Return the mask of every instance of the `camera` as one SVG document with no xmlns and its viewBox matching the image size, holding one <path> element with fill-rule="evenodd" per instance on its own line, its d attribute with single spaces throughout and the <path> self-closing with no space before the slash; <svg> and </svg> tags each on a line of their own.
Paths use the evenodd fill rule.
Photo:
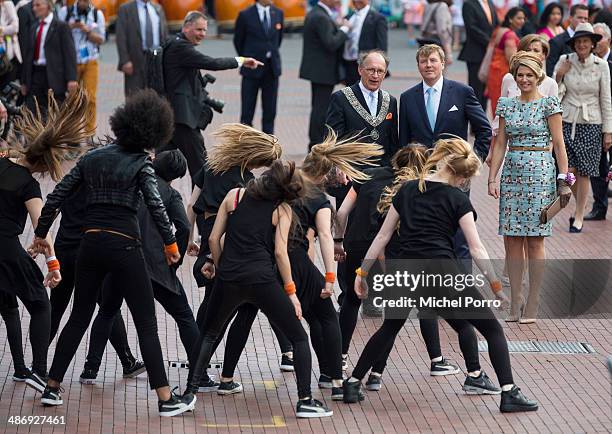
<svg viewBox="0 0 612 434">
<path fill-rule="evenodd" d="M 218 113 L 222 113 L 225 105 L 224 101 L 220 100 L 210 97 L 208 92 L 205 89 L 208 83 L 213 84 L 217 81 L 216 77 L 207 73 L 201 76 L 202 86 L 204 91 L 203 94 L 203 102 Z"/>
</svg>

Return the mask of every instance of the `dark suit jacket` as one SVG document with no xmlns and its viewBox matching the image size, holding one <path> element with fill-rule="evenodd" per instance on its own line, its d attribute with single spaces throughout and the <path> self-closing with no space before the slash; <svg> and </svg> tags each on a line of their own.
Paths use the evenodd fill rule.
<svg viewBox="0 0 612 434">
<path fill-rule="evenodd" d="M 388 27 L 386 17 L 371 8 L 370 9 L 364 21 L 360 36 L 358 47 L 360 52 L 378 49 L 386 52 L 388 48 Z"/>
<path fill-rule="evenodd" d="M 399 148 L 398 123 L 397 101 L 392 95 L 390 98 L 389 110 L 386 119 L 376 128 L 381 136 L 375 142 L 369 135 L 373 127 L 359 115 L 349 102 L 343 92 L 339 90 L 332 95 L 327 114 L 326 123 L 337 133 L 338 137 L 344 137 L 353 135 L 362 132 L 364 142 L 374 142 L 380 144 L 384 149 L 385 153 L 381 158 L 381 165 L 389 165 L 392 157 Z M 361 105 L 370 112 L 358 82 L 350 87 Z M 382 92 L 379 91 L 377 113 L 379 113 L 382 103 Z"/>
<path fill-rule="evenodd" d="M 549 41 L 550 46 L 550 50 L 549 55 L 546 61 L 546 71 L 547 75 L 552 77 L 553 72 L 556 65 L 562 54 L 570 54 L 572 51 L 567 42 L 570 38 L 569 33 L 566 31 L 556 36 Z"/>
<path fill-rule="evenodd" d="M 180 193 L 173 188 L 165 181 L 157 176 L 157 181 L 159 193 L 169 218 L 176 230 L 175 235 L 181 257 L 181 262 L 172 266 L 168 266 L 166 260 L 164 252 L 164 242 L 148 209 L 142 201 L 138 211 L 138 219 L 141 235 L 142 247 L 148 272 L 152 280 L 174 293 L 180 293 L 182 286 L 176 275 L 176 270 L 182 261 L 189 241 L 190 226 Z"/>
<path fill-rule="evenodd" d="M 284 18 L 283 11 L 273 6 L 270 6 L 270 15 L 271 29 L 267 34 L 264 29 L 258 13 L 257 7 L 254 5 L 240 12 L 236 21 L 235 26 L 233 42 L 239 56 L 252 57 L 266 64 L 269 63 L 276 78 L 281 75 L 281 61 L 279 49 L 282 41 L 284 22 Z M 240 74 L 246 77 L 261 78 L 264 73 L 264 68 L 260 68 L 255 69 L 241 68 Z M 271 52 L 271 59 L 266 57 L 267 52 Z"/>
<path fill-rule="evenodd" d="M 191 128 L 196 128 L 202 107 L 202 86 L 200 69 L 209 70 L 223 70 L 237 68 L 239 64 L 235 58 L 213 58 L 200 53 L 192 43 L 187 40 L 183 34 L 179 33 L 168 42 L 165 48 L 163 58 L 165 87 L 167 96 L 174 110 L 175 123 L 187 125 Z"/>
<path fill-rule="evenodd" d="M 468 124 L 471 124 L 475 138 L 474 149 L 484 160 L 488 152 L 492 135 L 491 127 L 485 114 L 471 87 L 455 81 L 444 79 L 440 103 L 436 119 L 435 131 L 431 130 L 426 112 L 422 82 L 403 93 L 400 98 L 400 114 L 399 127 L 400 147 L 412 143 L 420 143 L 431 148 L 439 138 L 445 138 L 444 134 L 452 134 L 468 140 Z M 451 111 L 454 106 L 458 109 Z"/>
<path fill-rule="evenodd" d="M 491 0 L 487 0 L 491 11 L 493 23 L 489 24 L 485 13 L 478 0 L 466 0 L 462 9 L 462 14 L 465 25 L 466 39 L 459 56 L 459 60 L 471 63 L 481 63 L 483 59 L 490 39 L 493 31 L 499 24 L 495 11 L 495 7 Z"/>
<path fill-rule="evenodd" d="M 32 9 L 32 3 L 28 3 L 21 7 L 17 10 L 17 14 L 19 22 L 19 26 L 18 35 L 17 35 L 20 48 L 23 54 L 27 50 L 30 43 L 29 32 L 30 28 L 33 23 L 37 21 Z"/>
<path fill-rule="evenodd" d="M 49 86 L 56 95 L 64 95 L 67 90 L 67 81 L 77 81 L 76 52 L 71 30 L 67 24 L 60 21 L 54 16 L 49 26 L 44 44 L 46 62 L 47 78 Z M 36 35 L 38 30 L 39 21 L 35 21 L 31 26 L 27 34 L 29 35 L 29 41 L 23 57 L 22 79 L 24 84 L 30 89 L 32 84 L 32 76 Z"/>
<path fill-rule="evenodd" d="M 334 85 L 340 82 L 342 78 L 340 72 L 341 55 L 347 35 L 338 28 L 333 20 L 323 8 L 317 5 L 306 15 L 303 31 L 303 49 L 299 77 L 317 84 Z"/>
</svg>

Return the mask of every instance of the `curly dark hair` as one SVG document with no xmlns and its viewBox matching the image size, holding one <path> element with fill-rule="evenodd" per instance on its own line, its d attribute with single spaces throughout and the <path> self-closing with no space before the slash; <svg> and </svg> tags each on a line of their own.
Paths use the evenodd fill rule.
<svg viewBox="0 0 612 434">
<path fill-rule="evenodd" d="M 109 121 L 118 145 L 130 151 L 137 152 L 158 149 L 168 143 L 173 135 L 174 127 L 174 118 L 173 111 L 168 101 L 160 96 L 154 91 L 149 89 L 139 91 L 128 97 L 123 105 L 117 108 L 111 116 Z"/>
</svg>

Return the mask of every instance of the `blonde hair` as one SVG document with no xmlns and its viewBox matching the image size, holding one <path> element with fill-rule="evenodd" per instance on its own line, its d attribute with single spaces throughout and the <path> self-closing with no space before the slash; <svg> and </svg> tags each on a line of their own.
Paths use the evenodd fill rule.
<svg viewBox="0 0 612 434">
<path fill-rule="evenodd" d="M 529 34 L 520 39 L 517 49 L 517 51 L 524 51 L 528 52 L 531 45 L 536 42 L 541 44 L 545 57 L 548 57 L 550 50 L 550 44 L 542 34 Z"/>
<path fill-rule="evenodd" d="M 537 84 L 539 85 L 543 80 L 547 76 L 543 67 L 543 63 L 538 55 L 532 52 L 518 51 L 510 58 L 510 72 L 516 81 L 518 70 L 521 67 L 525 67 L 530 69 L 535 74 L 538 79 Z"/>
<path fill-rule="evenodd" d="M 411 180 L 418 179 L 421 172 L 426 163 L 427 159 L 428 149 L 424 146 L 420 144 L 411 144 L 400 149 L 394 156 L 392 160 L 392 166 L 395 172 L 395 177 L 392 185 L 384 188 L 377 205 L 377 211 L 381 214 L 385 214 L 391 206 L 392 200 L 404 183 Z"/>
<path fill-rule="evenodd" d="M 313 146 L 310 152 L 305 158 L 301 170 L 311 178 L 318 179 L 325 176 L 335 167 L 343 172 L 352 179 L 364 181 L 370 179 L 370 177 L 355 167 L 367 165 L 372 166 L 378 165 L 376 158 L 384 154 L 382 147 L 376 144 L 360 142 L 356 141 L 356 135 L 342 140 L 338 140 L 335 131 L 328 126 L 328 133 L 323 142 Z"/>
<path fill-rule="evenodd" d="M 222 173 L 236 166 L 240 166 L 242 174 L 247 169 L 269 166 L 282 155 L 282 146 L 274 135 L 267 134 L 249 126 L 237 123 L 229 123 L 223 125 L 217 130 L 213 134 L 218 140 L 208 158 L 208 165 L 214 174 Z"/>
<path fill-rule="evenodd" d="M 454 176 L 469 179 L 477 174 L 482 164 L 480 160 L 473 151 L 471 145 L 464 140 L 456 136 L 451 136 L 451 138 L 438 140 L 435 144 L 435 146 L 423 168 L 419 176 L 419 191 L 425 192 L 425 177 L 434 172 L 441 169 L 445 164 L 450 170 Z"/>
<path fill-rule="evenodd" d="M 18 142 L 15 137 L 11 137 L 11 142 L 15 143 L 15 149 L 28 163 L 35 171 L 48 172 L 52 179 L 57 182 L 63 177 L 62 162 L 67 151 L 82 150 L 81 143 L 95 134 L 95 127 L 88 127 L 93 114 L 86 93 L 80 88 L 72 92 L 60 107 L 56 101 L 51 90 L 49 90 L 46 120 L 42 115 L 37 101 L 35 114 L 23 105 L 21 109 L 21 117 L 17 117 L 14 124 L 15 132 L 21 134 L 25 141 L 25 146 Z"/>
<path fill-rule="evenodd" d="M 420 57 L 428 58 L 431 54 L 436 53 L 438 54 L 442 62 L 445 62 L 445 54 L 443 48 L 436 44 L 425 44 L 417 50 L 416 55 L 416 59 L 418 64 Z"/>
</svg>

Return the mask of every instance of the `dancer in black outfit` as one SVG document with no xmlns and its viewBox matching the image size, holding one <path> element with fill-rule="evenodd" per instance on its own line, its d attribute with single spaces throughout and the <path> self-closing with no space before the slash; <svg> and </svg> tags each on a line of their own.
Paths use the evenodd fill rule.
<svg viewBox="0 0 612 434">
<path fill-rule="evenodd" d="M 80 159 L 77 164 L 62 180 L 48 197 L 40 217 L 31 249 L 39 252 L 48 249 L 49 243 L 44 240 L 64 200 L 83 184 L 87 187 L 88 197 L 87 212 L 83 226 L 84 234 L 78 254 L 73 308 L 69 320 L 60 335 L 46 387 L 41 400 L 44 405 L 62 405 L 60 384 L 68 367 L 91 320 L 102 284 L 107 275 L 123 285 L 110 285 L 111 294 L 104 294 L 107 299 L 125 299 L 133 317 L 151 388 L 156 390 L 158 396 L 160 416 L 172 416 L 194 409 L 195 395 L 177 396 L 169 389 L 157 329 L 153 293 L 140 245 L 136 213 L 142 195 L 163 238 L 166 258 L 169 264 L 177 262 L 180 257 L 172 229 L 158 191 L 153 168 L 145 149 L 156 149 L 168 142 L 172 134 L 173 116 L 169 104 L 149 89 L 131 96 L 110 118 L 110 125 L 116 137 L 116 143 L 93 150 Z"/>
<path fill-rule="evenodd" d="M 165 258 L 163 241 L 152 217 L 145 204 L 141 203 L 138 212 L 138 220 L 147 270 L 150 276 L 154 297 L 177 324 L 181 341 L 189 358 L 198 339 L 199 331 L 183 287 L 175 272 L 182 262 L 168 266 Z M 183 202 L 180 193 L 171 186 L 173 180 L 185 176 L 187 169 L 187 161 L 179 150 L 158 152 L 153 162 L 159 193 L 170 220 L 176 231 L 177 244 L 182 258 L 187 248 L 190 230 Z M 98 371 L 107 342 L 111 337 L 122 300 L 115 299 L 103 303 L 92 325 L 90 342 L 84 370 L 80 377 L 81 383 L 92 384 Z M 107 284 L 121 286 L 121 282 L 107 280 Z"/>
<path fill-rule="evenodd" d="M 397 257 L 404 259 L 437 259 L 431 262 L 435 273 L 450 274 L 461 274 L 461 267 L 454 252 L 452 239 L 459 226 L 464 231 L 472 256 L 488 280 L 499 302 L 507 303 L 508 299 L 501 291 L 501 282 L 497 279 L 486 250 L 479 238 L 475 224 L 475 212 L 468 197 L 457 188 L 478 173 L 481 163 L 469 144 L 459 138 L 438 141 L 418 180 L 406 182 L 395 196 L 382 226 L 366 255 L 362 266 L 356 270 L 355 291 L 361 299 L 367 297 L 368 286 L 365 279 L 371 267 L 371 263 L 381 254 L 393 235 L 399 222 L 399 232 L 395 249 Z M 473 326 L 487 339 L 490 358 L 502 389 L 502 397 L 500 406 L 501 412 L 535 411 L 538 407 L 537 403 L 525 397 L 513 381 L 507 344 L 502 328 L 491 310 L 487 307 L 472 311 L 464 306 L 459 308 L 434 308 L 435 313 L 445 319 L 454 319 L 449 324 L 455 329 Z M 392 346 L 395 338 L 405 323 L 409 308 L 402 319 L 386 319 L 383 324 L 367 343 L 350 378 L 344 382 L 344 402 L 358 402 L 361 397 L 361 381 L 381 352 Z M 458 291 L 453 289 L 418 287 L 416 293 L 439 295 L 455 300 L 465 300 L 468 296 L 480 301 L 482 297 L 474 286 Z"/>
<path fill-rule="evenodd" d="M 80 91 L 71 95 L 60 110 L 52 97 L 50 97 L 49 115 L 46 121 L 24 108 L 23 116 L 16 119 L 15 129 L 24 136 L 27 146 L 22 148 L 17 144 L 11 144 L 9 154 L 14 154 L 15 158 L 0 158 L 0 250 L 0 312 L 7 328 L 7 336 L 15 368 L 14 381 L 25 381 L 27 385 L 40 392 L 44 390 L 44 380 L 47 375 L 47 357 L 50 323 L 50 305 L 45 286 L 53 288 L 61 281 L 60 264 L 55 255 L 50 236 L 46 240 L 46 248 L 43 252 L 46 258 L 48 273 L 44 278 L 39 268 L 21 245 L 18 237 L 24 230 L 27 215 L 29 215 L 33 227 L 37 227 L 43 203 L 39 182 L 32 177 L 33 173 L 48 173 L 55 182 L 62 177 L 61 163 L 67 143 L 78 144 L 91 134 L 85 126 L 87 119 L 87 100 Z M 21 300 L 31 316 L 30 325 L 30 337 L 33 359 L 32 372 L 27 368 L 24 361 L 21 327 L 17 298 Z M 61 130 L 55 128 L 55 122 L 63 123 L 65 127 Z"/>
<path fill-rule="evenodd" d="M 296 412 L 297 417 L 329 417 L 334 413 L 311 396 L 310 383 L 311 357 L 307 335 L 300 323 L 302 315 L 301 306 L 296 294 L 296 286 L 293 280 L 287 250 L 287 243 L 293 226 L 292 211 L 289 204 L 308 194 L 308 189 L 292 162 L 286 165 L 277 161 L 259 178 L 250 182 L 245 189 L 234 189 L 230 191 L 219 208 L 214 227 L 209 239 L 213 263 L 218 264 L 215 286 L 209 304 L 217 309 L 206 313 L 203 332 L 200 338 L 201 346 L 196 365 L 190 368 L 190 378 L 187 388 L 187 394 L 197 390 L 201 374 L 209 362 L 215 342 L 221 333 L 226 322 L 237 308 L 244 303 L 255 304 L 278 327 L 287 335 L 293 346 L 299 399 Z M 276 267 L 280 273 L 285 287 L 284 292 L 278 281 Z M 225 232 L 223 251 L 221 247 L 221 238 Z"/>
<path fill-rule="evenodd" d="M 302 312 L 311 327 L 311 340 L 318 359 L 321 375 L 319 379 L 319 387 L 332 389 L 332 400 L 342 400 L 341 336 L 337 315 L 331 297 L 336 276 L 331 228 L 333 208 L 322 189 L 331 171 L 337 168 L 355 180 L 366 180 L 368 176 L 353 167 L 371 164 L 384 151 L 377 145 L 347 141 L 337 142 L 335 131 L 331 130 L 323 143 L 313 146 L 311 151 L 306 157 L 300 172 L 303 178 L 314 186 L 313 191 L 306 197 L 298 201 L 292 206 L 301 227 L 299 235 L 289 246 L 289 257 L 292 275 L 296 284 L 298 298 L 302 307 Z M 243 329 L 242 337 L 227 342 L 219 394 L 235 393 L 243 388 L 232 379 L 240 355 L 246 343 L 250 330 L 250 326 Z M 318 236 L 321 252 L 326 271 L 324 277 L 308 255 L 309 243 L 307 236 L 308 229 L 315 229 Z"/>
</svg>

